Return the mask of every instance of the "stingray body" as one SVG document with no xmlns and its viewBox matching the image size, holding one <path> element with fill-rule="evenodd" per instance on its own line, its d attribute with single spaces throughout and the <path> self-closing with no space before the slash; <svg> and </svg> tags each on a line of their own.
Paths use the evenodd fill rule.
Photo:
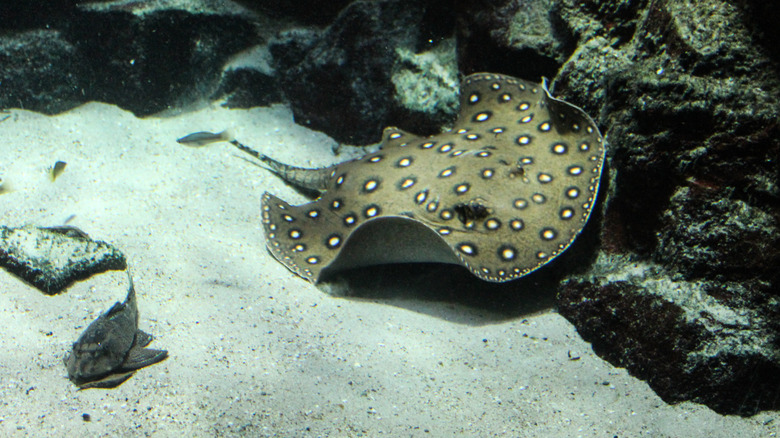
<svg viewBox="0 0 780 438">
<path fill-rule="evenodd" d="M 461 110 L 452 130 L 430 137 L 419 137 L 394 128 L 385 129 L 379 151 L 326 168 L 309 169 L 290 166 L 256 153 L 266 167 L 288 182 L 321 194 L 315 201 L 295 207 L 268 193 L 263 196 L 262 217 L 269 251 L 290 270 L 315 283 L 331 272 L 355 267 L 389 263 L 437 262 L 461 264 L 482 280 L 497 282 L 512 280 L 536 270 L 566 250 L 586 224 L 596 198 L 605 155 L 604 142 L 593 120 L 577 107 L 552 97 L 545 86 L 498 74 L 475 74 L 466 78 L 461 90 Z"/>
</svg>

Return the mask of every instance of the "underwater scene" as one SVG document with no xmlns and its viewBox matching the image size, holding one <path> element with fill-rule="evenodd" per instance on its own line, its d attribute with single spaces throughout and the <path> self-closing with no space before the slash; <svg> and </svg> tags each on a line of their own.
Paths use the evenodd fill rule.
<svg viewBox="0 0 780 438">
<path fill-rule="evenodd" d="M 498 0 L 494 1 L 396 0 L 29 0 L 0 3 L 0 319 L 0 436 L 168 437 L 773 437 L 780 428 L 780 29 L 780 3 L 755 0 Z"/>
</svg>

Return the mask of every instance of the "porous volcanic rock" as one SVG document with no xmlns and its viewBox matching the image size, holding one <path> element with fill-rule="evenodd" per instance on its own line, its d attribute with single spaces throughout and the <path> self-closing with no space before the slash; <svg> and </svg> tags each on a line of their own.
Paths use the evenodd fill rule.
<svg viewBox="0 0 780 438">
<path fill-rule="evenodd" d="M 777 47 L 768 36 L 779 34 L 766 15 L 780 16 L 780 6 L 754 1 L 733 2 L 710 0 L 695 3 L 679 0 L 582 2 L 566 0 L 552 3 L 545 14 L 522 9 L 523 1 L 508 1 L 476 16 L 476 29 L 499 26 L 480 35 L 495 50 L 533 51 L 535 55 L 559 64 L 554 80 L 555 94 L 586 109 L 602 127 L 608 141 L 607 189 L 602 194 L 601 247 L 596 261 L 587 272 L 564 280 L 557 306 L 601 356 L 647 381 L 665 401 L 695 400 L 721 413 L 747 415 L 777 407 L 780 399 L 780 250 L 780 86 Z M 511 38 L 518 24 L 530 19 L 548 20 L 549 39 Z M 495 65 L 475 50 L 465 51 L 467 65 Z M 497 13 L 515 10 L 512 19 Z"/>
</svg>

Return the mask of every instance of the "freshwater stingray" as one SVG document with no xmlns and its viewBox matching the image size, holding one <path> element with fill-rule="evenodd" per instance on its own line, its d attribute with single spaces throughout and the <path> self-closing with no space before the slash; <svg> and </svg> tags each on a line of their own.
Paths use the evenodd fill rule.
<svg viewBox="0 0 780 438">
<path fill-rule="evenodd" d="M 131 275 L 128 270 L 129 287 L 127 297 L 124 303 L 117 302 L 106 312 L 93 321 L 73 345 L 73 351 L 64 359 L 70 380 L 81 389 L 94 388 L 113 388 L 127 380 L 136 370 L 161 361 L 167 357 L 167 351 L 145 348 L 152 340 L 152 336 L 138 329 L 138 311 L 135 291 Z"/>
<path fill-rule="evenodd" d="M 552 97 L 546 86 L 503 75 L 485 73 L 468 76 L 462 86 L 460 112 L 452 130 L 424 138 L 393 128 L 385 129 L 379 151 L 354 160 L 319 169 L 293 167 L 252 151 L 234 140 L 232 144 L 256 156 L 267 168 L 289 183 L 319 193 L 317 200 L 295 207 L 267 192 L 263 195 L 262 217 L 268 248 L 276 259 L 295 273 L 314 283 L 335 271 L 378 264 L 432 262 L 460 264 L 485 281 L 502 282 L 524 276 L 546 264 L 566 250 L 585 226 L 596 198 L 605 155 L 605 145 L 594 121 L 580 108 Z"/>
</svg>

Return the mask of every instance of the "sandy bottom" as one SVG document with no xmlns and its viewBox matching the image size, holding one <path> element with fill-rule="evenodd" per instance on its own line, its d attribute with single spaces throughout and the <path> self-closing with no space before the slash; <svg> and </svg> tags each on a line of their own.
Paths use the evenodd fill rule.
<svg viewBox="0 0 780 438">
<path fill-rule="evenodd" d="M 273 156 L 297 165 L 318 166 L 346 159 L 350 154 L 333 155 L 334 140 L 293 124 L 290 112 L 282 106 L 238 111 L 212 107 L 174 117 L 140 119 L 111 105 L 89 104 L 53 118 L 15 109 L 0 125 L 0 175 L 14 190 L 0 196 L 0 223 L 8 226 L 61 224 L 67 219 L 97 239 L 110 241 L 124 252 L 132 269 L 139 301 L 140 327 L 157 338 L 149 347 L 167 349 L 170 356 L 165 362 L 143 369 L 118 388 L 79 390 L 68 380 L 62 359 L 87 325 L 127 293 L 123 272 L 108 272 L 75 284 L 58 296 L 47 296 L 4 271 L 0 271 L 0 436 L 395 436 L 564 436 L 774 437 L 777 429 L 776 412 L 747 418 L 721 416 L 698 404 L 666 405 L 642 382 L 596 357 L 566 320 L 550 309 L 507 316 L 449 300 L 422 300 L 409 293 L 358 299 L 333 297 L 295 276 L 266 253 L 259 216 L 261 194 L 267 190 L 295 204 L 305 199 L 267 172 L 246 162 L 239 152 L 226 143 L 199 149 L 181 147 L 174 139 L 195 131 L 231 128 L 238 139 Z M 47 169 L 59 159 L 69 164 L 56 182 L 49 181 Z M 550 297 L 554 290 L 536 292 Z"/>
</svg>

